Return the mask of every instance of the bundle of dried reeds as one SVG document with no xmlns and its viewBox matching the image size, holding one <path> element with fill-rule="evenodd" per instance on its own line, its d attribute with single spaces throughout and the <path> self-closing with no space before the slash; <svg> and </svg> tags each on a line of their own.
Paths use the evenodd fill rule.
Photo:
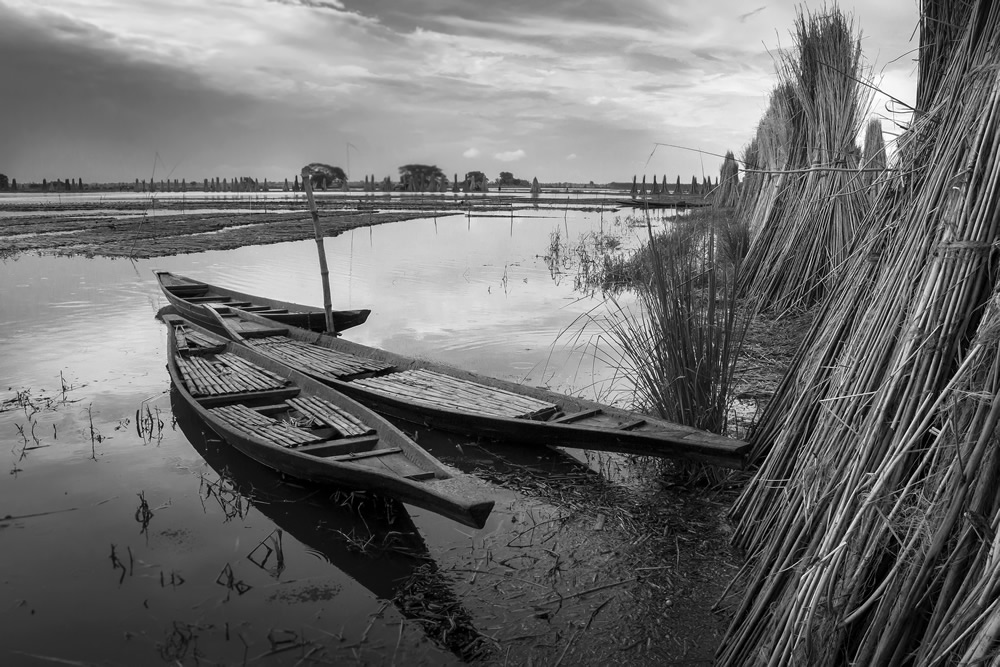
<svg viewBox="0 0 1000 667">
<path fill-rule="evenodd" d="M 727 151 L 722 165 L 720 171 L 720 180 L 718 188 L 714 191 L 714 202 L 716 206 L 727 207 L 735 207 L 739 199 L 739 166 L 732 151 Z"/>
<path fill-rule="evenodd" d="M 859 222 L 870 205 L 857 180 L 858 157 L 855 142 L 869 95 L 859 82 L 863 77 L 859 40 L 850 21 L 838 9 L 821 14 L 799 13 L 795 24 L 795 49 L 786 54 L 778 72 L 783 83 L 772 96 L 771 107 L 757 133 L 758 149 L 764 156 L 772 145 L 775 154 L 788 156 L 765 183 L 750 222 L 753 238 L 741 281 L 744 292 L 752 296 L 762 308 L 777 312 L 808 307 L 822 300 L 829 282 L 845 258 Z"/>
<path fill-rule="evenodd" d="M 751 555 L 742 580 L 745 586 L 719 656 L 721 664 L 897 665 L 1000 664 L 1000 494 L 1000 345 L 1000 277 L 991 251 L 1000 241 L 1000 13 L 994 2 L 967 3 L 965 16 L 948 15 L 964 29 L 942 28 L 933 38 L 935 57 L 946 63 L 922 89 L 927 105 L 906 134 L 898 155 L 899 174 L 881 192 L 832 295 L 823 305 L 794 366 L 771 405 L 762 434 L 775 439 L 770 454 L 735 508 L 741 522 L 734 541 Z M 936 3 L 925 0 L 925 15 L 934 15 Z"/>
<path fill-rule="evenodd" d="M 865 133 L 861 165 L 861 182 L 870 187 L 884 174 L 887 164 L 886 150 L 882 130 L 881 122 L 876 118 L 871 118 L 868 122 Z"/>
<path fill-rule="evenodd" d="M 737 214 L 740 219 L 746 222 L 753 236 L 758 236 L 761 229 L 767 227 L 770 220 L 781 216 L 781 195 L 785 192 L 791 171 L 805 162 L 804 142 L 801 138 L 803 116 L 790 84 L 781 84 L 772 91 L 768 108 L 758 126 L 755 137 L 745 151 L 743 160 L 745 171 Z"/>
</svg>

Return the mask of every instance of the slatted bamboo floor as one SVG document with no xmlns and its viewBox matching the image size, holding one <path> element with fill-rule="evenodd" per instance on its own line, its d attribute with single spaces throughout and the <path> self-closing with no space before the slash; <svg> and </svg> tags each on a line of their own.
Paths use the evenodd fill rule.
<svg viewBox="0 0 1000 667">
<path fill-rule="evenodd" d="M 368 426 L 354 416 L 329 402 L 317 397 L 298 397 L 287 399 L 286 403 L 319 425 L 333 428 L 341 435 L 345 437 L 361 436 L 374 433 L 375 429 Z"/>
<path fill-rule="evenodd" d="M 511 392 L 423 369 L 416 369 L 386 373 L 394 368 L 392 364 L 329 349 L 276 335 L 256 338 L 246 338 L 244 342 L 255 350 L 278 359 L 291 366 L 309 374 L 327 379 L 346 380 L 383 395 L 429 406 L 471 412 L 497 417 L 531 419 L 543 419 L 557 412 L 556 405 Z M 385 373 L 374 377 L 369 376 L 378 373 Z"/>
<path fill-rule="evenodd" d="M 275 357 L 294 368 L 306 371 L 310 374 L 329 379 L 344 379 L 359 375 L 384 371 L 392 368 L 391 364 L 362 358 L 352 355 L 290 339 L 283 336 L 268 336 L 259 338 L 248 338 L 244 341 L 252 348 L 266 355 Z"/>
<path fill-rule="evenodd" d="M 308 444 L 317 443 L 328 438 L 319 437 L 307 430 L 281 420 L 277 420 L 264 415 L 257 411 L 240 404 L 236 404 L 208 409 L 212 414 L 226 422 L 232 428 L 248 435 L 259 437 L 286 447 L 297 447 Z"/>
<path fill-rule="evenodd" d="M 219 336 L 205 332 L 196 331 L 186 326 L 178 326 L 175 330 L 178 350 L 184 352 L 204 350 L 211 350 L 225 347 L 227 340 Z"/>
<path fill-rule="evenodd" d="M 193 397 L 273 390 L 287 386 L 289 381 L 261 367 L 244 360 L 230 352 L 200 356 L 188 355 L 184 356 L 178 355 L 175 360 L 187 386 Z"/>
<path fill-rule="evenodd" d="M 436 407 L 459 410 L 499 417 L 531 419 L 541 419 L 557 411 L 557 405 L 496 388 L 422 369 L 413 369 L 376 377 L 358 379 L 351 382 L 378 393 Z"/>
</svg>

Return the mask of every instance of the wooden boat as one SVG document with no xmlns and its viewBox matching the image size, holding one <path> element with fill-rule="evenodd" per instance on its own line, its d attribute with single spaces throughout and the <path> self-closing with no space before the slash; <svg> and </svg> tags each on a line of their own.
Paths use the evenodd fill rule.
<svg viewBox="0 0 1000 667">
<path fill-rule="evenodd" d="M 176 390 L 171 391 L 171 409 L 177 424 L 194 449 L 219 476 L 218 482 L 228 493 L 216 494 L 226 517 L 249 510 L 251 506 L 281 530 L 271 536 L 280 543 L 283 533 L 293 538 L 369 591 L 378 599 L 391 601 L 404 617 L 418 623 L 432 642 L 468 663 L 479 657 L 485 640 L 475 627 L 470 613 L 463 607 L 446 575 L 439 569 L 421 535 L 403 504 L 391 497 L 364 494 L 316 493 L 314 488 L 288 484 L 280 475 L 234 450 L 216 437 Z M 248 560 L 263 569 L 282 567 L 266 558 L 266 548 L 250 552 Z M 419 591 L 422 604 L 407 604 L 411 588 Z"/>
<path fill-rule="evenodd" d="M 458 491 L 461 481 L 390 422 L 339 392 L 250 349 L 217 336 L 177 316 L 169 315 L 163 317 L 168 326 L 168 368 L 174 386 L 199 417 L 228 444 L 256 461 L 289 476 L 310 482 L 334 484 L 345 488 L 379 492 L 480 529 L 493 509 L 493 500 L 465 500 Z"/>
<path fill-rule="evenodd" d="M 749 443 L 579 398 L 475 374 L 441 364 L 411 358 L 275 322 L 256 314 L 217 306 L 211 309 L 219 325 L 232 339 L 335 388 L 384 415 L 456 433 L 540 445 L 550 445 L 691 460 L 740 469 L 744 467 Z"/>
<path fill-rule="evenodd" d="M 180 315 L 203 327 L 211 329 L 217 326 L 217 320 L 206 311 L 205 303 L 223 303 L 230 307 L 243 309 L 249 312 L 257 312 L 278 321 L 313 331 L 326 331 L 325 311 L 320 308 L 263 298 L 198 281 L 166 271 L 154 270 L 154 274 L 163 293 Z M 333 312 L 335 333 L 363 324 L 370 314 L 369 308 Z"/>
</svg>

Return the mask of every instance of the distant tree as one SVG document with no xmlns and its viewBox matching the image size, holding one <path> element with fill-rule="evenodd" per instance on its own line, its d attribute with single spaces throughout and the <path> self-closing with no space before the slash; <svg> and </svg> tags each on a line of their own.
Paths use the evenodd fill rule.
<svg viewBox="0 0 1000 667">
<path fill-rule="evenodd" d="M 674 194 L 676 195 L 680 195 L 682 191 L 681 188 L 681 182 L 680 177 L 678 174 L 675 186 Z"/>
<path fill-rule="evenodd" d="M 11 189 L 16 191 L 17 189 L 18 191 L 18 185 L 15 177 L 14 179 L 11 179 Z"/>
<path fill-rule="evenodd" d="M 78 189 L 82 191 L 83 189 L 83 185 L 82 178 L 78 178 Z"/>
<path fill-rule="evenodd" d="M 500 176 L 497 182 L 498 185 L 503 186 L 508 186 L 527 187 L 531 185 L 527 180 L 515 178 L 511 172 L 500 172 Z"/>
<path fill-rule="evenodd" d="M 299 192 L 300 191 L 300 187 L 298 175 L 296 175 L 294 179 L 293 187 L 293 191 L 295 192 Z"/>
<path fill-rule="evenodd" d="M 693 195 L 698 194 L 699 188 L 697 177 L 693 175 L 691 183 L 691 188 L 690 193 Z"/>
<path fill-rule="evenodd" d="M 0 173 L 0 190 L 5 190 L 9 188 L 9 182 L 8 177 L 4 174 Z"/>
<path fill-rule="evenodd" d="M 448 179 L 441 169 L 434 165 L 410 164 L 399 167 L 400 181 L 403 190 L 410 191 L 444 191 L 448 184 Z"/>
<path fill-rule="evenodd" d="M 339 187 L 346 183 L 347 177 L 344 171 L 339 167 L 329 165 L 321 163 L 311 163 L 303 169 L 310 171 L 310 181 L 313 188 L 321 188 L 325 190 L 331 187 Z"/>
<path fill-rule="evenodd" d="M 463 191 L 468 192 L 487 192 L 487 177 L 482 171 L 471 171 L 466 173 L 462 186 Z"/>
<path fill-rule="evenodd" d="M 43 178 L 42 185 L 43 192 L 48 190 L 48 186 L 47 179 Z"/>
</svg>

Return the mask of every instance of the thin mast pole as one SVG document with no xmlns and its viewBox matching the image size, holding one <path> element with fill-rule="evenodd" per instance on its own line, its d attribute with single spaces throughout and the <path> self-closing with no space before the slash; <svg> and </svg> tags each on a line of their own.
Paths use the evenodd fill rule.
<svg viewBox="0 0 1000 667">
<path fill-rule="evenodd" d="M 318 212 L 314 198 L 311 183 L 311 171 L 307 168 L 303 168 L 301 174 L 312 218 L 318 253 L 324 299 L 324 305 L 327 333 L 335 334 L 335 329 L 332 311 L 332 299 L 329 281 L 329 272 L 324 247 L 323 236 L 320 229 Z"/>
</svg>

